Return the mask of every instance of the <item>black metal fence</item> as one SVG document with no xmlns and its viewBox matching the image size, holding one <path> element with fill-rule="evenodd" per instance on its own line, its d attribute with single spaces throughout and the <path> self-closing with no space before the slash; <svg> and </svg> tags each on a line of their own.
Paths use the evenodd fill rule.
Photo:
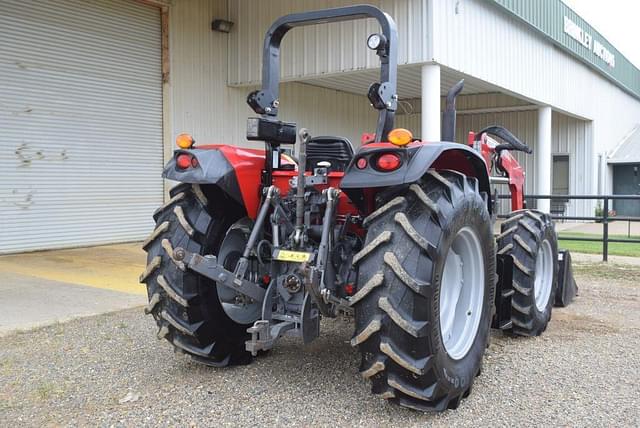
<svg viewBox="0 0 640 428">
<path fill-rule="evenodd" d="M 636 222 L 640 222 L 640 217 L 620 216 L 617 215 L 613 216 L 610 215 L 611 200 L 636 200 L 640 202 L 640 195 L 525 195 L 525 200 L 538 200 L 545 199 L 561 201 L 576 200 L 590 200 L 603 201 L 602 214 L 599 216 L 573 216 L 561 215 L 552 212 L 552 219 L 557 220 L 594 221 L 601 223 L 603 227 L 602 238 L 586 237 L 561 237 L 562 240 L 575 241 L 602 242 L 602 251 L 603 261 L 608 261 L 609 243 L 640 244 L 640 239 L 631 239 L 609 238 L 609 224 L 618 221 Z M 500 194 L 497 198 L 504 199 L 510 199 L 510 195 Z M 499 215 L 498 218 L 506 218 L 508 215 Z"/>
</svg>

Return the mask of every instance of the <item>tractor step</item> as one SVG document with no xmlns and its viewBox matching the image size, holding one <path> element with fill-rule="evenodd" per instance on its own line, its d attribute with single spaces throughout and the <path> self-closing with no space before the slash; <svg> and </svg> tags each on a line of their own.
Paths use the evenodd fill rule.
<svg viewBox="0 0 640 428">
<path fill-rule="evenodd" d="M 559 268 L 558 277 L 558 283 L 554 306 L 561 307 L 566 307 L 571 303 L 578 294 L 578 289 L 573 274 L 571 256 L 569 250 L 559 250 L 558 255 Z"/>
</svg>

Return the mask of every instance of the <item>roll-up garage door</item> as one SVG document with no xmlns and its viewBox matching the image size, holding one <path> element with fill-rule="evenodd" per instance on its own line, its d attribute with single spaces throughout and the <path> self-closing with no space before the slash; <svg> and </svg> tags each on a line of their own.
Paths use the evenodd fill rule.
<svg viewBox="0 0 640 428">
<path fill-rule="evenodd" d="M 163 193 L 161 174 L 163 160 L 162 127 L 161 38 L 160 10 L 132 0 L 2 0 L 0 8 L 0 253 L 121 242 L 141 239 L 152 229 L 151 214 L 162 203 Z"/>
</svg>

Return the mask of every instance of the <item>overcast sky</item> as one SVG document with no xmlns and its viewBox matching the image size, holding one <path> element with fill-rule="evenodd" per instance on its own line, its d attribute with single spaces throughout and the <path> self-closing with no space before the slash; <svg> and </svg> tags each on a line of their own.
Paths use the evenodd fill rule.
<svg viewBox="0 0 640 428">
<path fill-rule="evenodd" d="M 637 22 L 640 18 L 640 1 L 636 0 L 561 0 L 581 16 L 610 42 L 628 59 L 637 67 L 640 68 L 640 26 Z"/>
</svg>

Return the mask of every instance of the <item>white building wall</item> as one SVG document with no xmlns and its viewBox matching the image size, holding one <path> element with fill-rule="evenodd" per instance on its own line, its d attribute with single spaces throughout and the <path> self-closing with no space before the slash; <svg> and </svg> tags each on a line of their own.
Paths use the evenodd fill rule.
<svg viewBox="0 0 640 428">
<path fill-rule="evenodd" d="M 379 7 L 393 17 L 398 27 L 399 49 L 399 64 L 417 63 L 424 62 L 426 57 L 428 30 L 425 25 L 427 0 L 327 0 L 323 1 L 311 0 L 229 0 L 229 19 L 235 23 L 233 31 L 229 36 L 229 81 L 230 85 L 255 84 L 261 82 L 261 71 L 263 38 L 268 28 L 278 17 L 291 13 L 365 3 Z M 282 64 L 281 74 L 284 81 L 304 77 L 378 67 L 379 60 L 373 51 L 366 48 L 366 38 L 372 33 L 381 31 L 375 19 L 368 19 L 319 25 L 292 29 L 283 39 L 281 54 Z"/>
<path fill-rule="evenodd" d="M 458 111 L 463 111 L 492 108 L 511 108 L 527 106 L 531 106 L 531 104 L 521 99 L 513 97 L 500 93 L 482 93 L 480 94 L 462 95 L 457 98 L 456 103 L 456 107 Z M 444 111 L 445 105 L 445 97 L 442 97 L 442 108 Z"/>
<path fill-rule="evenodd" d="M 170 135 L 167 151 L 173 150 L 173 141 L 180 132 L 190 132 L 199 143 L 224 143 L 250 147 L 262 147 L 262 143 L 245 141 L 246 117 L 256 115 L 246 104 L 246 97 L 251 88 L 234 88 L 227 85 L 228 56 L 227 47 L 231 35 L 211 31 L 210 26 L 213 18 L 224 18 L 228 16 L 227 1 L 189 0 L 176 0 L 170 8 L 170 79 L 166 93 L 170 100 L 167 104 L 170 111 L 168 127 Z M 297 122 L 299 126 L 307 127 L 314 135 L 329 134 L 342 135 L 357 143 L 361 132 L 375 130 L 376 115 L 364 97 L 298 83 L 286 83 L 281 86 L 281 103 L 279 119 Z M 234 33 L 247 30 L 234 26 Z M 261 32 L 254 34 L 256 38 L 262 38 Z"/>
<path fill-rule="evenodd" d="M 640 101 L 629 94 L 567 53 L 557 48 L 546 38 L 531 27 L 515 19 L 493 4 L 480 0 L 430 0 L 433 12 L 434 32 L 432 36 L 435 61 L 454 69 L 487 81 L 505 89 L 507 93 L 517 94 L 537 103 L 551 105 L 554 109 L 594 121 L 592 133 L 596 153 L 611 150 L 632 127 L 640 121 Z M 597 190 L 597 176 L 594 172 L 587 177 L 591 184 L 588 194 Z M 591 169 L 597 172 L 597 156 L 593 155 Z"/>
</svg>

